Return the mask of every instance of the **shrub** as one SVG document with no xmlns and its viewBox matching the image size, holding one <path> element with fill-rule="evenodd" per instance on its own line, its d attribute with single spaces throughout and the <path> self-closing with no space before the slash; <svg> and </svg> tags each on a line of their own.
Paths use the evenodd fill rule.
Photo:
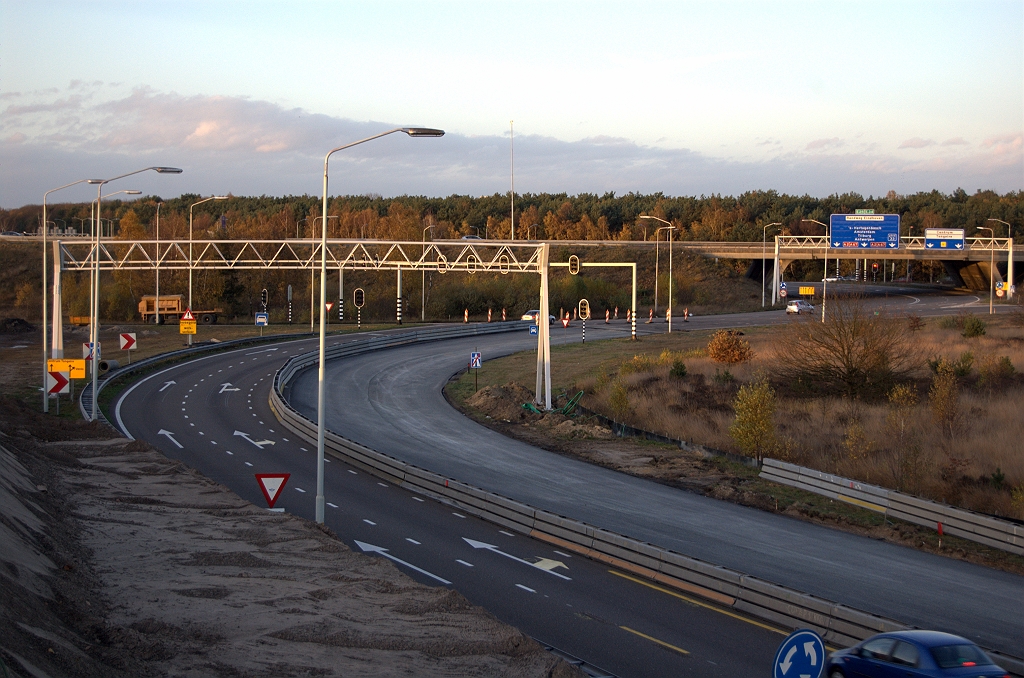
<svg viewBox="0 0 1024 678">
<path fill-rule="evenodd" d="M 609 404 L 612 409 L 614 416 L 620 420 L 630 413 L 630 407 L 628 394 L 624 385 L 617 379 L 612 385 L 609 400 Z"/>
<path fill-rule="evenodd" d="M 677 359 L 673 362 L 669 373 L 672 378 L 681 379 L 685 378 L 687 374 L 687 369 L 685 363 L 681 359 Z"/>
<path fill-rule="evenodd" d="M 914 413 L 918 400 L 918 395 L 915 389 L 908 384 L 897 384 L 888 393 L 889 410 L 886 421 L 886 434 L 890 445 L 889 449 L 888 462 L 896 491 L 916 490 L 920 469 L 920 454 L 919 431 Z"/>
<path fill-rule="evenodd" d="M 959 380 L 950 362 L 944 360 L 940 360 L 929 394 L 934 421 L 940 428 L 946 438 L 951 440 L 963 432 L 965 421 L 959 398 Z"/>
<path fill-rule="evenodd" d="M 1015 373 L 1015 369 L 1012 362 L 1008 356 L 1002 356 L 998 357 L 991 355 L 981 357 L 978 366 L 978 370 L 980 378 L 979 383 L 985 386 L 992 387 L 997 386 L 1013 377 Z"/>
<path fill-rule="evenodd" d="M 924 322 L 921 317 L 915 314 L 909 314 L 907 317 L 907 326 L 909 331 L 914 332 L 921 331 L 924 327 Z"/>
<path fill-rule="evenodd" d="M 635 373 L 652 371 L 655 366 L 655 362 L 645 354 L 638 354 L 629 360 L 624 362 L 619 369 L 619 375 L 624 376 Z"/>
<path fill-rule="evenodd" d="M 755 457 L 760 463 L 766 455 L 775 452 L 779 447 L 774 421 L 774 415 L 777 407 L 775 391 L 768 382 L 766 377 L 762 376 L 750 383 L 741 387 L 734 402 L 736 417 L 729 430 L 730 435 L 745 455 Z"/>
<path fill-rule="evenodd" d="M 733 383 L 735 380 L 734 376 L 727 368 L 720 373 L 717 369 L 713 378 L 714 382 L 721 385 L 725 385 Z"/>
<path fill-rule="evenodd" d="M 986 325 L 981 319 L 971 314 L 965 314 L 962 323 L 961 333 L 964 338 L 972 338 L 985 335 L 986 331 Z"/>
<path fill-rule="evenodd" d="M 915 344 L 900 317 L 867 309 L 859 298 L 838 298 L 828 304 L 825 322 L 792 323 L 782 330 L 772 357 L 773 378 L 780 383 L 812 385 L 830 391 L 840 386 L 849 396 L 886 393 L 896 382 L 907 379 L 921 360 Z"/>
<path fill-rule="evenodd" d="M 746 362 L 752 358 L 753 354 L 748 342 L 740 338 L 740 334 L 734 331 L 718 330 L 709 342 L 707 348 L 708 355 L 714 362 L 733 364 Z"/>
<path fill-rule="evenodd" d="M 938 374 L 940 365 L 945 364 L 954 374 L 959 379 L 966 378 L 970 374 L 974 359 L 973 354 L 969 351 L 960 354 L 962 355 L 956 360 L 949 360 L 940 357 L 926 361 L 933 374 Z"/>
</svg>

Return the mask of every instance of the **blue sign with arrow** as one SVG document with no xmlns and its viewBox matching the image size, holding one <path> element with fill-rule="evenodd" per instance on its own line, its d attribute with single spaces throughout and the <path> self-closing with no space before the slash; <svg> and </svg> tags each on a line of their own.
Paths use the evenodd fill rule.
<svg viewBox="0 0 1024 678">
<path fill-rule="evenodd" d="M 830 231 L 829 244 L 830 248 L 847 249 L 895 249 L 900 247 L 899 233 L 900 215 L 853 214 L 833 214 L 830 218 Z"/>
<path fill-rule="evenodd" d="M 814 631 L 803 629 L 791 633 L 780 646 L 774 660 L 773 678 L 820 678 L 824 669 L 825 651 L 824 643 L 821 637 Z"/>
<path fill-rule="evenodd" d="M 943 250 L 948 249 L 961 250 L 965 250 L 965 233 L 963 229 L 925 229 L 925 245 L 926 249 L 939 249 Z"/>
</svg>

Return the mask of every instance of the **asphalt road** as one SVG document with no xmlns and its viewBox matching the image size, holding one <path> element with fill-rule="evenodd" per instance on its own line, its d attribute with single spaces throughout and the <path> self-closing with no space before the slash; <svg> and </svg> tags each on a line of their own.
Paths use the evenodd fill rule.
<svg viewBox="0 0 1024 678">
<path fill-rule="evenodd" d="M 504 438 L 456 414 L 439 394 L 442 386 L 466 361 L 470 347 L 483 349 L 485 359 L 535 346 L 535 338 L 495 334 L 465 342 L 443 342 L 391 350 L 330 364 L 328 426 L 345 436 L 430 469 L 574 517 L 774 581 L 917 624 L 953 630 L 1005 651 L 1019 652 L 1022 636 L 1019 609 L 1024 599 L 1022 579 L 680 492 L 582 464 Z M 422 582 L 451 586 L 527 633 L 621 676 L 666 675 L 756 675 L 764 672 L 781 637 L 776 631 L 618 573 L 591 561 L 558 552 L 545 543 L 506 532 L 333 461 L 327 465 L 327 524 L 355 549 L 361 541 L 380 557 L 398 558 L 402 569 Z M 205 357 L 148 377 L 119 400 L 123 428 L 259 504 L 264 501 L 252 474 L 281 471 L 293 473 L 278 506 L 311 519 L 314 513 L 315 457 L 309 447 L 281 429 L 266 405 L 273 374 L 289 356 L 315 348 L 313 340 Z M 874 301 L 932 316 L 968 303 L 978 314 L 982 300 L 972 296 L 935 297 L 908 290 L 908 295 Z M 677 329 L 758 325 L 789 321 L 781 311 L 694 319 Z M 293 403 L 308 414 L 315 411 L 315 374 L 302 376 L 293 389 Z M 589 328 L 592 341 L 608 330 L 598 321 Z M 664 331 L 664 324 L 638 325 L 640 331 Z M 473 548 L 466 538 L 493 546 Z M 535 567 L 538 562 L 570 580 Z M 624 335 L 625 322 L 611 329 Z"/>
<path fill-rule="evenodd" d="M 446 505 L 393 486 L 336 460 L 326 464 L 326 523 L 353 548 L 396 560 L 398 567 L 425 584 L 449 586 L 534 637 L 618 676 L 735 676 L 764 674 L 783 635 L 771 626 L 672 591 L 461 513 Z M 276 507 L 312 520 L 315 509 L 315 450 L 279 427 L 267 404 L 273 373 L 293 354 L 310 350 L 316 343 L 308 340 L 215 355 L 169 368 L 141 380 L 114 403 L 124 430 L 222 483 L 253 503 L 266 505 L 253 474 L 285 472 L 292 474 Z"/>
<path fill-rule="evenodd" d="M 1024 578 L 684 492 L 580 462 L 506 438 L 462 416 L 447 404 L 440 392 L 449 376 L 465 366 L 470 350 L 481 350 L 486 358 L 530 348 L 534 344 L 528 336 L 498 335 L 419 346 L 403 347 L 339 360 L 327 366 L 328 428 L 348 438 L 418 466 L 551 511 L 806 592 L 912 624 L 955 632 L 992 648 L 1018 655 L 1024 645 Z M 979 303 L 971 297 L 914 297 L 890 301 L 926 315 L 951 312 L 945 307 Z M 316 372 L 307 372 L 293 380 L 291 402 L 299 411 L 315 420 Z M 738 317 L 714 316 L 693 321 L 685 327 L 750 325 L 787 321 L 779 311 Z M 605 325 L 597 323 L 593 335 L 596 340 Z"/>
</svg>

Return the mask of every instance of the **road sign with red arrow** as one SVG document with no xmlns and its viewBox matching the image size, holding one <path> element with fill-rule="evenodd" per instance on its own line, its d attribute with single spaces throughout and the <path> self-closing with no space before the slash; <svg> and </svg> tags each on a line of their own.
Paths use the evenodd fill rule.
<svg viewBox="0 0 1024 678">
<path fill-rule="evenodd" d="M 137 350 L 137 339 L 135 333 L 120 333 L 120 346 L 121 350 Z"/>
<path fill-rule="evenodd" d="M 68 372 L 52 371 L 47 371 L 47 393 L 51 395 L 70 393 L 70 378 Z"/>
<path fill-rule="evenodd" d="M 180 320 L 187 321 L 195 321 L 195 318 L 189 307 L 181 317 Z"/>
<path fill-rule="evenodd" d="M 273 508 L 290 476 L 288 473 L 279 473 L 277 474 L 254 474 L 257 480 L 261 490 L 268 504 L 269 508 Z"/>
</svg>

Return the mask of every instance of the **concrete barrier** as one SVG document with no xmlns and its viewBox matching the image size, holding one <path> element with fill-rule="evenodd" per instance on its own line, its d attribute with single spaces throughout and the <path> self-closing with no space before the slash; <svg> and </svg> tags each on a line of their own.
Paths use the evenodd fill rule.
<svg viewBox="0 0 1024 678">
<path fill-rule="evenodd" d="M 879 487 L 776 460 L 765 459 L 760 477 L 866 508 L 893 518 L 936 529 L 942 524 L 944 533 L 956 536 L 1024 556 L 1024 525 L 1019 524 Z"/>
</svg>

